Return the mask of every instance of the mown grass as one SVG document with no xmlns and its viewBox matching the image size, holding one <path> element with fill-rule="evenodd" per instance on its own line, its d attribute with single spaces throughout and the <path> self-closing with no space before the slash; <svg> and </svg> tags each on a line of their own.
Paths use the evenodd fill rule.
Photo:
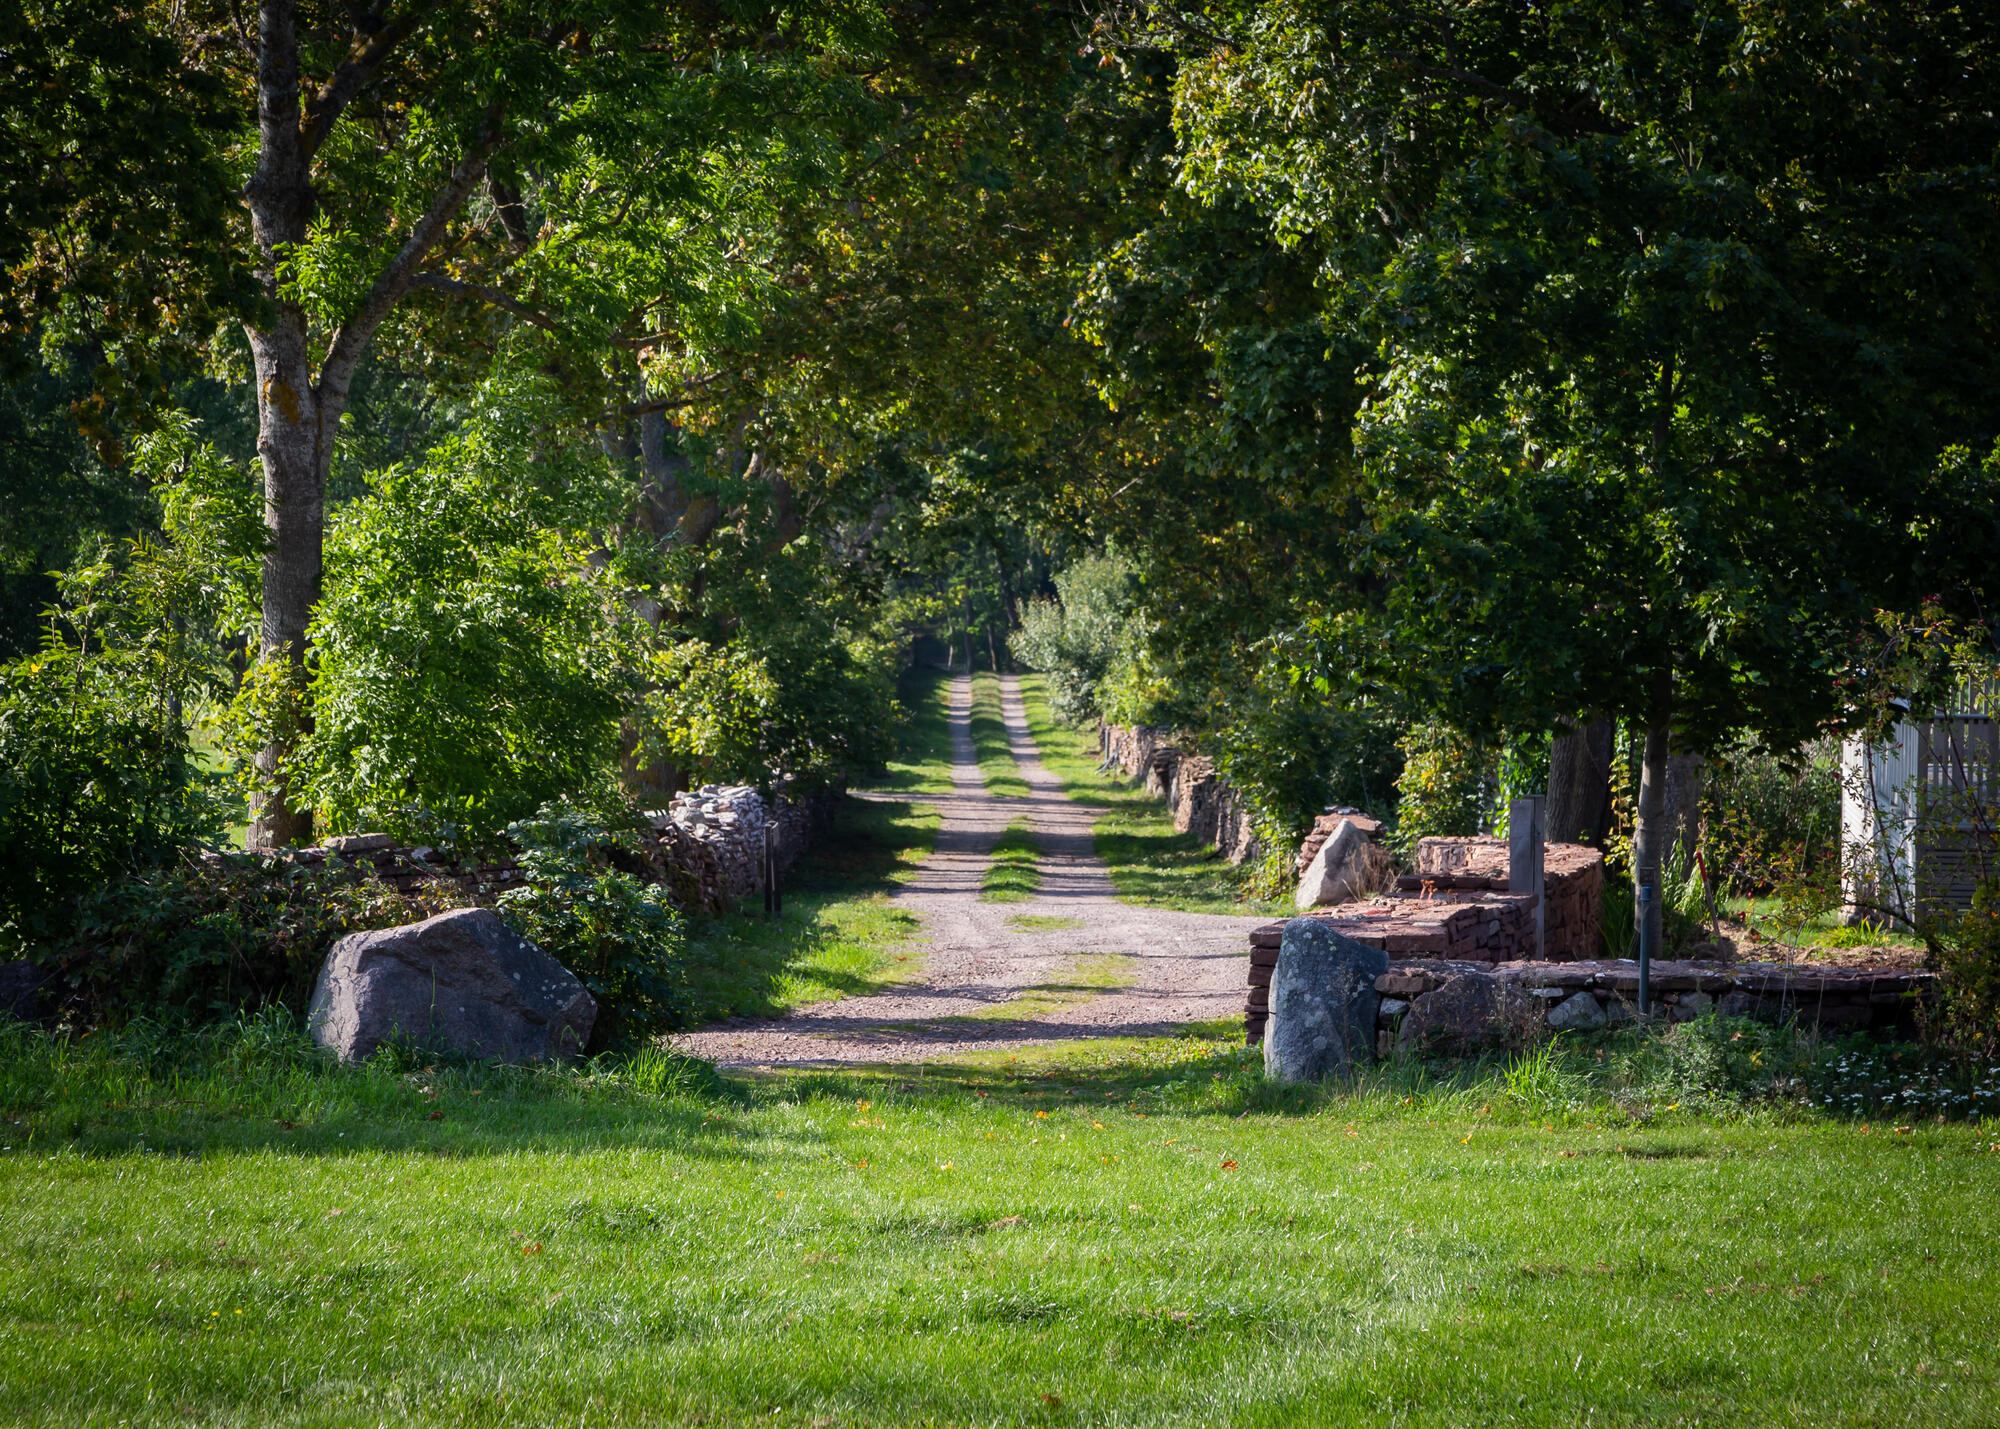
<svg viewBox="0 0 2000 1429">
<path fill-rule="evenodd" d="M 1007 736 L 1001 702 L 1001 685 L 998 677 L 990 672 L 976 672 L 971 678 L 970 731 L 983 780 L 989 794 L 1001 798 L 1027 797 L 1030 790 L 1013 756 Z"/>
<path fill-rule="evenodd" d="M 1038 865 L 1039 847 L 1025 822 L 1016 820 L 1006 828 L 992 850 L 992 861 L 982 877 L 980 900 L 988 902 L 1010 902 L 1027 900 L 1038 891 L 1041 881 Z"/>
<path fill-rule="evenodd" d="M 1099 748 L 1095 733 L 1058 723 L 1049 708 L 1043 675 L 1032 674 L 1019 677 L 1029 728 L 1044 764 L 1061 782 L 1065 793 L 1076 802 L 1101 811 L 1094 825 L 1096 853 L 1107 862 L 1119 899 L 1136 904 L 1197 912 L 1283 914 L 1290 904 L 1254 897 L 1250 885 L 1250 867 L 1231 865 L 1212 848 L 1174 829 L 1170 815 L 1159 800 L 1118 773 L 1098 774 Z"/>
<path fill-rule="evenodd" d="M 888 761 L 886 775 L 867 781 L 872 789 L 906 792 L 916 796 L 948 794 L 952 791 L 950 772 L 951 754 L 948 699 L 952 676 L 942 671 L 912 668 L 903 673 L 898 684 L 898 701 L 907 718 L 900 735 L 898 753 Z"/>
<path fill-rule="evenodd" d="M 1984 1209 L 2000 1190 L 2000 1126 L 1832 1119 L 1785 1092 L 1700 1103 L 1660 1070 L 1619 1087 L 1648 1056 L 1634 1034 L 1577 1044 L 1554 1068 L 1385 1066 L 1350 1087 L 1280 1088 L 1264 1083 L 1254 1056 L 1201 1035 L 990 1054 L 963 1066 L 727 1080 L 659 1054 L 556 1072 L 391 1064 L 329 1070 L 278 1027 L 189 1052 L 0 1037 L 0 1187 L 9 1253 L 0 1260 L 0 1419 L 20 1424 L 820 1424 L 1978 1424 L 2000 1419 L 2000 1235 Z"/>
<path fill-rule="evenodd" d="M 907 975 L 920 925 L 916 916 L 889 903 L 888 896 L 931 851 L 940 819 L 936 808 L 917 800 L 949 789 L 948 679 L 919 672 L 905 679 L 901 696 L 911 716 L 902 753 L 878 787 L 911 794 L 911 801 L 843 799 L 834 824 L 787 877 L 780 917 L 767 919 L 751 899 L 737 915 L 696 921 L 689 932 L 688 972 L 695 1021 L 738 1015 L 773 1016 L 814 1003 L 865 994 Z"/>
</svg>

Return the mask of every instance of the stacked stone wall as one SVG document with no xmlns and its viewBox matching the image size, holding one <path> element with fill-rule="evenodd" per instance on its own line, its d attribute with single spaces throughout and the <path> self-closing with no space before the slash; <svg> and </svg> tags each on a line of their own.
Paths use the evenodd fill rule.
<svg viewBox="0 0 2000 1429">
<path fill-rule="evenodd" d="M 795 864 L 830 819 L 839 794 L 829 791 L 794 800 L 780 796 L 771 815 L 763 797 L 751 786 L 709 786 L 675 796 L 669 808 L 651 814 L 652 829 L 643 841 L 636 866 L 626 870 L 668 886 L 687 912 L 721 914 L 760 889 L 766 823 L 772 827 L 772 860 L 781 876 Z M 486 904 L 524 880 L 518 861 L 508 856 L 482 862 L 454 862 L 430 847 L 399 845 L 387 834 L 364 834 L 327 840 L 325 845 L 289 851 L 283 857 L 301 866 L 363 868 L 402 894 L 413 895 L 422 888 L 446 892 L 468 904 Z"/>
<path fill-rule="evenodd" d="M 1590 1030 L 1637 1019 L 1638 967 L 1628 959 L 1578 962 L 1514 961 L 1495 964 L 1439 960 L 1393 961 L 1374 985 L 1382 1000 L 1378 1011 L 1377 1054 L 1386 1056 L 1400 1044 L 1415 1050 L 1474 1051 L 1483 1047 L 1512 1045 L 1563 1029 Z M 1936 994 L 1936 976 L 1923 970 L 1700 961 L 1662 961 L 1650 969 L 1650 990 L 1660 1016 L 1675 1023 L 1712 1013 L 1778 1023 L 1795 1020 L 1841 1031 L 1871 1027 L 1911 1030 L 1919 1005 Z M 1268 989 L 1278 962 L 1279 946 L 1265 944 L 1251 948 L 1251 984 Z M 1252 1045 L 1262 1041 L 1264 1024 L 1260 1017 L 1248 1031 Z"/>
<path fill-rule="evenodd" d="M 1534 894 L 1509 892 L 1508 846 L 1503 839 L 1481 838 L 1420 838 L 1414 852 L 1418 872 L 1399 876 L 1395 888 L 1385 896 L 1310 910 L 1302 916 L 1327 920 L 1341 934 L 1400 958 L 1431 958 L 1469 963 L 1501 963 L 1537 957 Z M 1600 953 L 1599 924 L 1603 891 L 1602 853 L 1577 844 L 1545 845 L 1543 898 L 1546 910 L 1540 956 L 1550 962 L 1590 959 Z M 1253 960 L 1245 1007 L 1246 1033 L 1253 1043 L 1260 1038 L 1268 1013 L 1268 976 L 1260 976 L 1259 952 L 1274 958 L 1285 924 L 1277 922 L 1253 930 L 1250 936 Z"/>
<path fill-rule="evenodd" d="M 1118 768 L 1127 778 L 1140 782 L 1169 806 L 1177 830 L 1188 833 L 1222 853 L 1232 863 L 1239 864 L 1257 856 L 1259 849 L 1246 800 L 1216 774 L 1213 760 L 1175 744 L 1172 732 L 1158 727 L 1105 725 L 1100 727 L 1106 766 Z"/>
</svg>

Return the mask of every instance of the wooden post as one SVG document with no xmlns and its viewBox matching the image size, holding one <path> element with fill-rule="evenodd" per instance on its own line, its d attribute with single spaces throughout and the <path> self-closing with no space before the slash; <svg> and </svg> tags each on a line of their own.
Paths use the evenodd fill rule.
<svg viewBox="0 0 2000 1429">
<path fill-rule="evenodd" d="M 1544 823 L 1545 801 L 1541 795 L 1511 799 L 1509 807 L 1509 890 L 1510 894 L 1531 893 L 1537 896 L 1534 911 L 1534 957 L 1540 961 L 1545 955 L 1545 904 L 1544 891 L 1545 857 Z"/>
<path fill-rule="evenodd" d="M 773 834 L 771 822 L 767 819 L 763 827 L 761 877 L 764 912 L 767 919 L 774 914 L 775 881 L 773 852 Z"/>
</svg>

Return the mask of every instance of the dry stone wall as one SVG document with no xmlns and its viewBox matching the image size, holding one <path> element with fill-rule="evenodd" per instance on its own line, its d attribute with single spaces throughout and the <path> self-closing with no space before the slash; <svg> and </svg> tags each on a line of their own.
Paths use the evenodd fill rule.
<svg viewBox="0 0 2000 1429">
<path fill-rule="evenodd" d="M 669 807 L 649 815 L 653 827 L 640 853 L 641 867 L 628 870 L 669 886 L 686 911 L 708 914 L 723 913 L 760 888 L 766 824 L 770 824 L 773 862 L 781 876 L 793 866 L 830 819 L 838 793 L 832 790 L 794 799 L 779 795 L 774 814 L 754 787 L 711 785 L 675 796 Z M 285 857 L 302 866 L 361 868 L 407 896 L 426 888 L 471 905 L 487 903 L 524 880 L 518 861 L 510 857 L 474 863 L 456 863 L 430 847 L 399 845 L 387 834 L 365 834 L 329 839 L 324 845 L 291 851 Z"/>
<path fill-rule="evenodd" d="M 1465 1052 L 1518 1044 L 1561 1030 L 1591 1030 L 1637 1019 L 1638 965 L 1631 960 L 1468 962 L 1435 959 L 1393 960 L 1377 980 L 1377 1055 L 1386 1056 L 1399 1045 L 1418 1051 Z M 1665 960 L 1652 965 L 1649 984 L 1660 1015 L 1674 1023 L 1714 1013 L 1776 1023 L 1795 1019 L 1828 1029 L 1911 1028 L 1920 1004 L 1936 994 L 1936 975 L 1920 970 Z M 1251 948 L 1251 983 L 1269 987 L 1279 959 L 1278 946 Z M 1247 1037 L 1253 1046 L 1263 1039 L 1261 1019 Z"/>
<path fill-rule="evenodd" d="M 1414 853 L 1418 872 L 1402 875 L 1387 895 L 1308 911 L 1302 916 L 1328 920 L 1336 931 L 1397 958 L 1435 958 L 1465 962 L 1498 963 L 1536 957 L 1535 895 L 1509 893 L 1508 849 L 1504 839 L 1482 838 L 1421 838 Z M 1602 853 L 1580 845 L 1546 844 L 1543 899 L 1548 904 L 1541 955 L 1552 962 L 1590 958 L 1600 950 L 1598 923 L 1603 891 Z M 1250 935 L 1253 960 L 1246 1000 L 1246 1033 L 1251 1043 L 1260 1040 L 1269 1012 L 1268 972 L 1285 929 L 1282 920 L 1256 929 Z M 1321 820 L 1337 827 L 1341 814 Z M 1321 844 L 1328 833 L 1315 828 Z"/>
<path fill-rule="evenodd" d="M 1102 725 L 1100 729 L 1105 766 L 1120 769 L 1128 779 L 1139 780 L 1170 807 L 1176 830 L 1190 834 L 1221 852 L 1232 864 L 1240 864 L 1258 856 L 1259 849 L 1246 800 L 1216 774 L 1213 760 L 1174 744 L 1171 731 L 1158 727 Z"/>
</svg>

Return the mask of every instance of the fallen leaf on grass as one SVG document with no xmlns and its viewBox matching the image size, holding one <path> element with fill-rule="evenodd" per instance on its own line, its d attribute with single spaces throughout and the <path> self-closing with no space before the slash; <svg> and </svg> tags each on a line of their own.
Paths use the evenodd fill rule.
<svg viewBox="0 0 2000 1429">
<path fill-rule="evenodd" d="M 1225 1160 L 1221 1162 L 1221 1170 L 1230 1170 L 1237 1169 L 1238 1163 L 1234 1160 Z"/>
<path fill-rule="evenodd" d="M 541 1242 L 531 1242 L 521 1246 L 521 1254 L 525 1256 L 541 1254 L 544 1249 Z"/>
<path fill-rule="evenodd" d="M 442 1111 L 434 1111 L 429 1113 L 426 1119 L 432 1121 L 437 1121 L 442 1119 L 443 1115 Z"/>
</svg>

